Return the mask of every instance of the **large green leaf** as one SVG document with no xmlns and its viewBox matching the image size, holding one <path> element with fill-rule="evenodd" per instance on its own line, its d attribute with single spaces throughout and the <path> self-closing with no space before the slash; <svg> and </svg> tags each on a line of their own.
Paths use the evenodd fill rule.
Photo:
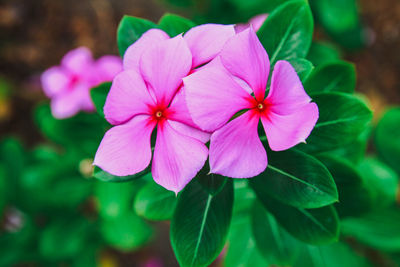
<svg viewBox="0 0 400 267">
<path fill-rule="evenodd" d="M 322 92 L 335 92 L 333 91 L 349 93 L 355 92 L 354 91 L 356 83 L 356 72 L 354 64 L 349 63 L 344 61 L 333 61 L 318 66 L 313 70 L 306 80 L 304 84 L 304 88 L 306 89 L 307 93 L 312 94 Z"/>
<path fill-rule="evenodd" d="M 338 193 L 334 182 L 331 175 L 324 165 L 313 157 L 302 152 L 294 150 L 286 150 L 288 151 L 276 152 L 268 151 L 268 165 L 266 170 L 258 176 L 248 180 L 250 184 L 259 196 L 269 195 L 282 202 L 295 207 L 304 208 L 316 208 L 328 205 L 338 201 Z"/>
<path fill-rule="evenodd" d="M 103 83 L 96 87 L 91 89 L 90 93 L 92 101 L 93 102 L 97 112 L 103 117 L 104 117 L 104 113 L 103 109 L 109 90 L 110 92 L 111 84 L 113 83 L 109 82 L 105 82 L 107 83 Z"/>
<path fill-rule="evenodd" d="M 301 81 L 303 81 L 307 79 L 307 78 L 312 72 L 314 68 L 313 64 L 309 61 L 305 59 L 301 58 L 292 58 L 294 59 L 290 59 L 289 61 L 296 71 Z"/>
<path fill-rule="evenodd" d="M 338 48 L 337 48 L 333 45 L 328 43 L 318 42 L 312 42 L 307 58 L 309 60 L 316 66 L 332 61 L 334 61 L 341 58 L 341 54 Z"/>
<path fill-rule="evenodd" d="M 261 42 L 268 53 L 272 65 L 279 60 L 285 60 L 293 58 L 304 58 L 307 54 L 311 43 L 313 31 L 313 20 L 310 8 L 307 1 L 299 0 L 294 0 L 283 4 L 273 11 L 268 17 L 266 21 L 257 33 Z"/>
<path fill-rule="evenodd" d="M 133 175 L 121 176 L 119 176 L 113 175 L 107 172 L 96 166 L 94 168 L 93 176 L 101 181 L 106 182 L 125 182 L 138 179 L 150 175 L 151 168 L 150 166 L 144 170 L 140 172 Z"/>
<path fill-rule="evenodd" d="M 378 154 L 382 160 L 386 162 L 389 166 L 396 170 L 399 175 L 400 173 L 400 111 L 400 107 L 396 107 L 388 110 L 379 122 L 376 128 L 375 135 L 375 143 Z"/>
<path fill-rule="evenodd" d="M 307 144 L 301 144 L 297 147 L 309 152 L 322 152 L 341 147 L 354 141 L 366 128 L 372 117 L 372 113 L 362 100 L 348 94 L 336 92 L 332 92 L 330 93 L 321 93 L 312 95 L 312 99 L 317 103 L 319 110 L 319 118 L 316 125 L 307 140 Z"/>
<path fill-rule="evenodd" d="M 119 52 L 122 58 L 125 53 L 126 49 L 140 38 L 143 33 L 152 28 L 159 28 L 156 24 L 148 20 L 131 16 L 125 15 L 120 22 L 117 32 L 117 40 Z"/>
<path fill-rule="evenodd" d="M 172 246 L 178 261 L 182 267 L 191 266 L 208 266 L 220 253 L 225 243 L 228 232 L 232 214 L 233 198 L 233 189 L 232 182 L 228 181 L 222 185 L 223 187 L 218 193 L 213 194 L 196 180 L 187 185 L 179 196 L 177 205 L 171 223 L 170 233 Z"/>
<path fill-rule="evenodd" d="M 247 214 L 252 206 L 254 201 L 256 198 L 254 191 L 248 186 L 248 179 L 235 179 L 233 180 L 234 184 L 234 201 L 233 212 L 236 213 L 242 213 Z"/>
<path fill-rule="evenodd" d="M 168 13 L 161 17 L 158 24 L 161 29 L 168 33 L 168 35 L 172 37 L 177 35 L 183 33 L 187 32 L 188 30 L 196 25 L 195 23 L 187 19 L 177 15 Z"/>
<path fill-rule="evenodd" d="M 268 263 L 279 266 L 289 266 L 293 264 L 299 252 L 299 242 L 286 232 L 277 222 L 274 217 L 267 212 L 258 202 L 254 206 L 252 214 L 252 228 L 255 241 L 259 250 Z"/>
<path fill-rule="evenodd" d="M 176 204 L 176 198 L 175 194 L 171 191 L 169 191 L 152 181 L 150 181 L 143 187 L 139 191 L 134 201 L 134 208 L 137 214 L 149 220 L 167 220 L 171 218 L 175 208 Z"/>
<path fill-rule="evenodd" d="M 258 198 L 267 210 L 271 212 L 279 223 L 285 230 L 298 239 L 304 242 L 312 244 L 324 244 L 333 242 L 338 240 L 339 230 L 339 220 L 335 209 L 332 205 L 320 208 L 312 209 L 308 209 L 296 208 L 285 204 L 265 195 L 262 195 L 262 192 L 254 188 Z"/>
</svg>

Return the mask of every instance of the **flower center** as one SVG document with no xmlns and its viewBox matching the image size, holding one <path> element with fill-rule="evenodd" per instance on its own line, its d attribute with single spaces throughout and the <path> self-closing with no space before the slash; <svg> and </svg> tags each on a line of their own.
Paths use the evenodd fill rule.
<svg viewBox="0 0 400 267">
<path fill-rule="evenodd" d="M 261 103 L 260 102 L 257 106 L 257 107 L 259 110 L 263 110 L 264 109 L 264 105 Z"/>
<path fill-rule="evenodd" d="M 157 111 L 155 114 L 156 118 L 161 118 L 163 114 L 162 113 L 161 111 Z"/>
</svg>

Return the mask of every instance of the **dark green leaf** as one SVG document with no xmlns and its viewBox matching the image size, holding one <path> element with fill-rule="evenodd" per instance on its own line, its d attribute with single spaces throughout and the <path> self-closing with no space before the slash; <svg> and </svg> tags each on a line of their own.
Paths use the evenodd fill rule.
<svg viewBox="0 0 400 267">
<path fill-rule="evenodd" d="M 104 113 L 103 108 L 109 91 L 111 87 L 112 82 L 105 82 L 107 83 L 103 83 L 96 87 L 91 89 L 90 93 L 91 97 L 92 100 L 95 106 L 97 112 L 103 117 L 104 117 Z"/>
<path fill-rule="evenodd" d="M 138 179 L 150 174 L 151 169 L 149 167 L 142 171 L 138 173 L 133 175 L 123 176 L 116 176 L 109 173 L 96 166 L 94 168 L 93 176 L 101 181 L 106 182 L 125 182 Z"/>
<path fill-rule="evenodd" d="M 309 61 L 305 59 L 301 58 L 292 58 L 294 59 L 290 59 L 289 61 L 296 71 L 301 81 L 303 81 L 307 79 L 307 78 L 312 72 L 314 68 L 313 64 Z"/>
<path fill-rule="evenodd" d="M 233 213 L 243 213 L 247 214 L 252 206 L 254 201 L 256 197 L 253 191 L 248 185 L 247 179 L 234 179 L 234 202 Z"/>
<path fill-rule="evenodd" d="M 134 208 L 137 214 L 149 220 L 168 220 L 172 217 L 176 204 L 176 198 L 175 194 L 171 191 L 169 191 L 150 180 L 144 187 L 143 186 L 136 196 L 134 203 Z"/>
<path fill-rule="evenodd" d="M 341 54 L 338 48 L 337 48 L 333 45 L 328 43 L 318 42 L 312 42 L 307 58 L 309 60 L 316 66 L 323 64 L 328 62 L 337 60 L 341 58 Z"/>
<path fill-rule="evenodd" d="M 268 53 L 270 57 L 271 64 L 274 65 L 275 62 L 279 60 L 285 60 L 293 58 L 304 58 L 307 54 L 311 44 L 313 29 L 313 20 L 309 5 L 306 1 L 300 0 L 294 0 L 283 4 L 273 11 L 268 17 L 266 21 L 257 33 L 261 42 Z"/>
<path fill-rule="evenodd" d="M 354 92 L 355 87 L 356 83 L 356 72 L 355 67 L 353 64 L 343 61 L 333 61 L 318 66 L 314 69 L 306 80 L 304 84 L 304 88 L 306 89 L 307 93 L 312 94 L 322 92 L 331 92 L 335 91 L 339 92 L 350 93 Z"/>
<path fill-rule="evenodd" d="M 331 175 L 324 165 L 313 157 L 302 152 L 293 150 L 286 150 L 288 151 L 276 152 L 268 151 L 268 165 L 266 171 L 256 177 L 248 180 L 250 184 L 260 197 L 268 195 L 282 202 L 295 207 L 304 208 L 316 208 L 328 205 L 338 201 L 338 193 L 334 182 Z"/>
<path fill-rule="evenodd" d="M 188 30 L 196 25 L 195 23 L 187 19 L 177 15 L 168 13 L 164 15 L 163 15 L 158 23 L 160 28 L 166 32 L 169 36 L 173 37 L 179 34 L 187 32 Z"/>
<path fill-rule="evenodd" d="M 156 24 L 150 21 L 144 19 L 131 16 L 127 16 L 125 15 L 122 19 L 118 27 L 117 34 L 117 40 L 119 52 L 122 58 L 127 48 L 141 37 L 141 35 L 150 29 L 159 27 Z"/>
<path fill-rule="evenodd" d="M 232 214 L 233 198 L 233 187 L 231 181 L 227 181 L 221 191 L 215 195 L 213 195 L 195 180 L 188 185 L 178 197 L 178 201 L 171 224 L 170 233 L 172 246 L 179 263 L 184 267 L 189 266 L 193 267 L 198 266 L 208 266 L 220 253 L 225 243 L 228 232 Z"/>
<path fill-rule="evenodd" d="M 330 93 L 323 93 L 312 95 L 313 100 L 317 103 L 319 110 L 319 118 L 316 125 L 307 140 L 307 144 L 300 144 L 299 147 L 308 152 L 322 152 L 335 149 L 350 143 L 356 139 L 366 128 L 372 117 L 372 113 L 364 102 L 355 97 L 348 94 L 336 92 Z"/>
</svg>

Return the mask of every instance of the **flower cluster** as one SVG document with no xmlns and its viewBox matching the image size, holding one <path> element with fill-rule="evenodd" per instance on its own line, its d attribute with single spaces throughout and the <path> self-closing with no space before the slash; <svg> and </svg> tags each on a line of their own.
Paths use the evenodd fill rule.
<svg viewBox="0 0 400 267">
<path fill-rule="evenodd" d="M 105 135 L 95 156 L 94 164 L 113 175 L 122 176 L 130 175 L 143 171 L 151 164 L 152 175 L 156 182 L 171 191 L 178 192 L 201 170 L 209 156 L 210 172 L 234 178 L 247 178 L 255 176 L 264 171 L 267 165 L 267 155 L 258 135 L 258 127 L 261 120 L 270 148 L 276 151 L 285 150 L 305 141 L 318 120 L 318 109 L 316 105 L 306 93 L 293 67 L 286 61 L 279 61 L 275 64 L 270 84 L 268 82 L 270 64 L 267 53 L 258 39 L 252 27 L 236 32 L 233 25 L 206 24 L 194 27 L 185 34 L 171 38 L 164 32 L 158 29 L 152 29 L 143 34 L 141 38 L 128 48 L 123 58 L 123 71 L 115 77 L 104 107 L 105 118 L 114 126 Z M 209 150 L 205 144 L 210 141 Z M 155 132 L 155 141 L 151 136 Z"/>
</svg>

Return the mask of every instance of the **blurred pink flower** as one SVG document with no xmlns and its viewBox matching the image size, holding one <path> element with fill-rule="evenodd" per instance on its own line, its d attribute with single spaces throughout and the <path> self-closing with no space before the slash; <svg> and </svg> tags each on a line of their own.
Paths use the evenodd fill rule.
<svg viewBox="0 0 400 267">
<path fill-rule="evenodd" d="M 95 86 L 103 82 L 110 81 L 122 70 L 122 62 L 119 57 L 107 55 L 95 61 L 92 57 L 90 50 L 84 47 L 80 47 L 69 52 L 62 58 L 61 65 L 52 67 L 44 72 L 41 77 L 42 86 L 45 93 L 51 100 L 51 108 L 53 116 L 59 119 L 67 118 L 76 114 L 81 110 L 89 112 L 94 111 L 94 106 L 90 97 L 90 89 Z"/>
<path fill-rule="evenodd" d="M 154 257 L 152 258 L 151 258 L 147 260 L 139 266 L 144 267 L 163 267 L 163 265 L 160 259 Z"/>
<path fill-rule="evenodd" d="M 195 68 L 212 60 L 220 51 L 227 40 L 235 34 L 234 27 L 230 25 L 207 24 L 194 27 L 183 36 L 179 35 L 171 39 L 164 31 L 152 29 L 143 34 L 141 38 L 128 48 L 123 59 L 124 71 L 117 75 L 113 82 L 104 107 L 105 118 L 115 126 L 106 133 L 99 147 L 94 160 L 94 164 L 104 170 L 114 175 L 120 176 L 133 175 L 145 169 L 150 163 L 152 157 L 151 140 L 152 131 L 156 128 L 157 133 L 152 164 L 152 174 L 155 181 L 167 189 L 178 193 L 192 179 L 203 166 L 208 156 L 208 148 L 203 144 L 209 140 L 209 134 L 200 130 L 193 122 L 188 112 L 184 96 L 185 91 L 182 85 L 182 79 L 195 70 Z"/>
<path fill-rule="evenodd" d="M 234 178 L 247 178 L 255 176 L 264 171 L 267 165 L 267 157 L 266 152 L 258 136 L 258 127 L 260 119 L 264 128 L 270 148 L 275 151 L 286 150 L 305 140 L 313 129 L 318 118 L 318 106 L 314 103 L 310 103 L 311 99 L 304 90 L 302 84 L 290 63 L 286 61 L 279 61 L 275 64 L 268 96 L 265 99 L 265 94 L 270 67 L 268 56 L 252 28 L 248 28 L 228 41 L 221 52 L 219 57 L 210 65 L 183 79 L 186 90 L 186 97 L 188 108 L 194 122 L 203 130 L 213 132 L 210 142 L 209 160 L 211 172 Z"/>
<path fill-rule="evenodd" d="M 254 31 L 256 31 L 257 32 L 261 27 L 268 16 L 268 14 L 261 14 L 251 18 L 248 23 L 244 23 L 236 24 L 235 29 L 236 33 L 239 33 L 245 30 L 251 26 L 253 27 Z"/>
</svg>

